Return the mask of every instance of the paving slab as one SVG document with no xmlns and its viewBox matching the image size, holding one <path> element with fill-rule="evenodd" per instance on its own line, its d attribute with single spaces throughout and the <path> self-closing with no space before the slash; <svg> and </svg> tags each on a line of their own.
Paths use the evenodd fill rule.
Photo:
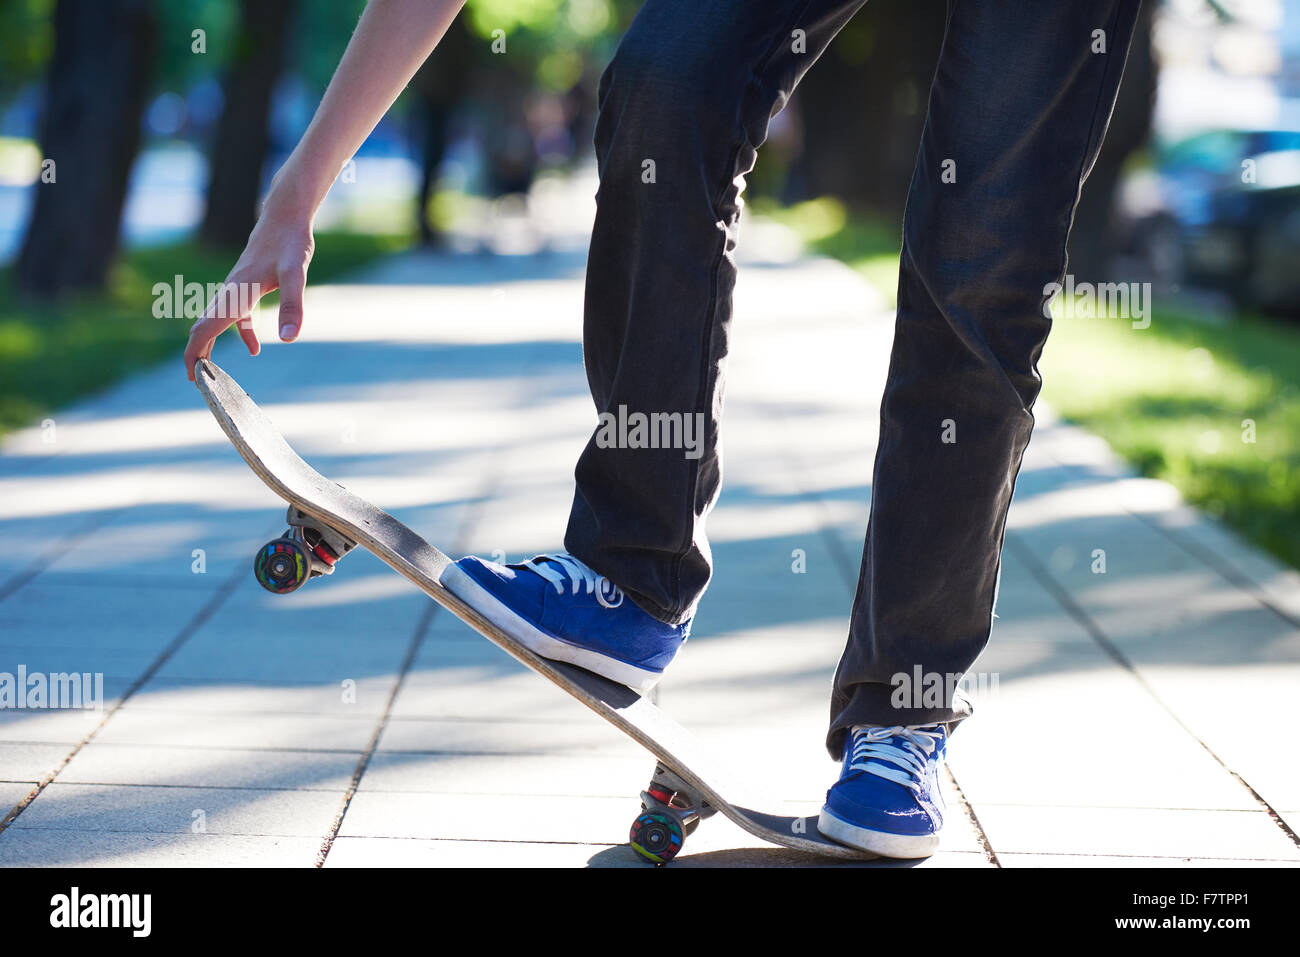
<svg viewBox="0 0 1300 957">
<path fill-rule="evenodd" d="M 255 682 L 247 679 L 218 683 L 206 678 L 153 677 L 129 700 L 133 711 L 196 711 L 214 715 L 253 712 L 271 715 L 295 713 L 301 715 L 320 714 L 352 718 L 363 716 L 377 721 L 383 713 L 395 683 L 395 677 L 389 673 L 366 678 L 314 683 Z"/>
<path fill-rule="evenodd" d="M 352 717 L 251 712 L 234 714 L 220 711 L 172 710 L 137 708 L 127 705 L 118 711 L 95 739 L 98 743 L 201 748 L 228 750 L 284 749 L 357 752 L 365 748 L 373 735 L 375 721 L 365 714 Z"/>
<path fill-rule="evenodd" d="M 171 833 L 162 834 L 133 832 L 11 828 L 0 835 L 0 867 L 172 867 L 219 868 L 273 867 L 314 867 L 321 841 L 314 837 L 270 837 L 215 834 Z"/>
<path fill-rule="evenodd" d="M 339 795 L 348 787 L 362 753 L 338 751 L 247 750 L 121 745 L 92 742 L 77 753 L 57 778 L 63 784 L 100 785 L 146 784 L 166 787 L 211 788 L 281 789 L 323 791 Z"/>
<path fill-rule="evenodd" d="M 218 787 L 76 784 L 54 781 L 5 831 L 48 831 L 131 832 L 153 834 L 188 834 L 197 833 L 282 837 L 313 837 L 326 833 L 342 802 L 342 791 Z"/>
<path fill-rule="evenodd" d="M 253 550 L 283 527 L 283 505 L 240 463 L 201 401 L 172 368 L 158 368 L 56 415 L 57 442 L 26 429 L 0 443 L 0 662 L 102 669 L 112 696 L 148 678 L 116 712 L 0 712 L 0 803 L 14 804 L 91 733 L 95 735 L 0 838 L 0 864 L 311 866 L 326 840 L 355 767 L 378 737 L 325 866 L 626 866 L 639 863 L 622 843 L 653 763 L 646 753 L 447 615 L 370 555 L 351 555 L 332 577 L 284 598 L 262 593 L 247 572 Z M 1185 505 L 1168 486 L 1135 478 L 1099 441 L 1042 410 L 1013 504 L 994 639 L 975 671 L 998 680 L 951 742 L 948 825 L 942 850 L 928 861 L 864 866 L 1197 866 L 1220 862 L 1294 867 L 1300 851 L 1249 790 L 1297 827 L 1300 779 L 1262 728 L 1287 727 L 1300 666 L 1300 578 Z M 764 229 L 741 271 L 727 395 L 726 484 L 708 529 L 717 571 L 685 652 L 655 694 L 657 702 L 771 792 L 773 809 L 814 813 L 837 770 L 823 746 L 831 677 L 844 642 L 870 500 L 869 483 L 893 321 L 879 294 L 843 265 L 794 255 Z M 230 340 L 215 352 L 313 464 L 445 548 L 516 560 L 560 547 L 572 495 L 572 468 L 594 418 L 581 363 L 582 256 L 446 256 L 419 251 L 378 264 L 362 282 L 309 289 L 307 333 L 292 348 L 267 338 L 265 355 L 250 362 Z M 716 817 L 691 836 L 678 866 L 833 866 L 762 843 Z M 255 323 L 270 333 L 275 311 L 262 310 Z M 194 809 L 203 809 L 206 833 L 191 831 Z"/>
<path fill-rule="evenodd" d="M 74 709 L 44 710 L 0 710 L 0 742 L 24 744 L 53 744 L 75 746 L 104 722 L 105 714 L 101 711 Z"/>
<path fill-rule="evenodd" d="M 1083 855 L 1287 860 L 1300 863 L 1300 850 L 1261 809 L 1249 811 L 1022 805 L 999 805 L 984 803 L 978 805 L 979 820 L 997 853 L 1053 853 Z"/>
<path fill-rule="evenodd" d="M 47 744 L 28 744 L 0 743 L 0 783 L 34 783 L 42 780 L 61 765 L 69 753 L 70 747 Z"/>
</svg>

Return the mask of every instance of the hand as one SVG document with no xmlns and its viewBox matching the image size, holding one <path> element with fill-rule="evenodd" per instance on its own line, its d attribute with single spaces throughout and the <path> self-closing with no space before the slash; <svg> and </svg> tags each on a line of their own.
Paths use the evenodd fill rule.
<svg viewBox="0 0 1300 957">
<path fill-rule="evenodd" d="M 292 342 L 299 336 L 303 320 L 303 300 L 307 270 L 314 251 L 311 214 L 278 197 L 274 186 L 242 253 L 223 284 L 223 291 L 207 305 L 204 314 L 192 327 L 184 354 L 187 377 L 194 382 L 194 365 L 198 358 L 209 358 L 214 340 L 230 326 L 238 324 L 239 334 L 252 356 L 259 354 L 260 345 L 251 323 L 251 309 L 261 297 L 277 289 L 281 292 L 279 311 L 279 334 L 282 341 Z"/>
</svg>

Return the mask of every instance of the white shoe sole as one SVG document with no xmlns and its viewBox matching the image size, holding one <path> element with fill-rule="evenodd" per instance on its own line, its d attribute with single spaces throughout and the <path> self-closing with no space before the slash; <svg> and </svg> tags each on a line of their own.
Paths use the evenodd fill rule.
<svg viewBox="0 0 1300 957">
<path fill-rule="evenodd" d="M 541 657 L 572 664 L 628 687 L 643 692 L 652 689 L 663 676 L 558 639 L 541 631 L 494 596 L 458 566 L 451 563 L 440 577 L 440 583 L 455 595 L 468 603 L 504 632 Z"/>
<path fill-rule="evenodd" d="M 818 820 L 818 830 L 823 836 L 842 844 L 890 858 L 901 859 L 917 859 L 931 856 L 937 849 L 940 842 L 939 834 L 925 835 L 904 835 L 867 829 L 848 823 L 823 807 Z"/>
</svg>

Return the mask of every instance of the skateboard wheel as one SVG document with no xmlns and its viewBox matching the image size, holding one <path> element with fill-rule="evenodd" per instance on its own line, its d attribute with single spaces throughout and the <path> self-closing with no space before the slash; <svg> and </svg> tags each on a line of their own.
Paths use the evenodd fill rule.
<svg viewBox="0 0 1300 957">
<path fill-rule="evenodd" d="M 257 581 L 267 590 L 277 594 L 284 594 L 296 590 L 310 577 L 311 557 L 305 546 L 297 540 L 289 538 L 281 538 L 269 542 L 258 551 L 254 561 L 254 571 Z"/>
<path fill-rule="evenodd" d="M 659 809 L 644 810 L 634 821 L 630 830 L 629 841 L 633 849 L 642 857 L 658 865 L 663 864 L 675 857 L 680 850 L 684 839 L 683 828 L 680 818 L 671 811 Z"/>
</svg>

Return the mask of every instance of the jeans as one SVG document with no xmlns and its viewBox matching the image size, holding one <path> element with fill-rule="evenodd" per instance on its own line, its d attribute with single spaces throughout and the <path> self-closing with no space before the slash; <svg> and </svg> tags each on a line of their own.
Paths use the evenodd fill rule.
<svg viewBox="0 0 1300 957">
<path fill-rule="evenodd" d="M 989 640 L 1005 524 L 1040 385 L 1036 364 L 1050 327 L 1045 286 L 1064 280 L 1067 240 L 1080 190 L 1099 149 L 1116 96 L 1140 0 L 951 0 L 904 219 L 894 343 L 882 403 L 870 516 L 847 644 L 834 680 L 827 748 L 838 760 L 846 729 L 856 724 L 902 725 L 961 721 L 970 704 L 946 683 L 939 701 L 893 703 L 894 675 L 963 675 Z M 601 80 L 595 140 L 600 178 L 585 294 L 584 357 L 598 413 L 681 413 L 704 425 L 694 454 L 613 442 L 599 428 L 581 454 L 565 547 L 659 619 L 676 624 L 692 616 L 712 573 L 704 522 L 721 486 L 718 442 L 736 267 L 734 259 L 741 192 L 770 124 L 801 78 L 864 0 L 646 0 Z"/>
</svg>

